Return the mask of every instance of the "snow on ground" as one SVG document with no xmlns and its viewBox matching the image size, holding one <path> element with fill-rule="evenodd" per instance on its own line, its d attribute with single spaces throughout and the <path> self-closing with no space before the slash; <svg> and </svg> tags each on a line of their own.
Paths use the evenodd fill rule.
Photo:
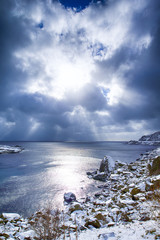
<svg viewBox="0 0 160 240">
<path fill-rule="evenodd" d="M 104 240 L 145 240 L 143 239 L 156 240 L 155 236 L 157 235 L 157 239 L 159 239 L 160 239 L 159 223 L 156 221 L 151 220 L 146 222 L 141 222 L 137 221 L 134 223 L 121 224 L 119 225 L 108 228 L 95 229 L 89 229 L 80 233 L 80 235 L 78 235 L 78 240 L 99 240 L 97 239 Z M 71 240 L 73 239 L 74 240 L 76 236 L 72 235 L 71 236 Z M 159 234 L 159 238 L 158 237 Z"/>
</svg>

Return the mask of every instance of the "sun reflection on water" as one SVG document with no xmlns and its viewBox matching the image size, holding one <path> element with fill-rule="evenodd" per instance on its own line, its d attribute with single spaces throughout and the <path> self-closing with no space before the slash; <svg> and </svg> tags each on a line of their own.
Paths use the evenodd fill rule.
<svg viewBox="0 0 160 240">
<path fill-rule="evenodd" d="M 86 157 L 72 156 L 63 156 L 63 160 L 62 161 L 62 156 L 55 156 L 57 157 L 53 159 L 55 160 L 48 163 L 47 174 L 45 174 L 44 184 L 49 186 L 50 185 L 54 187 L 55 185 L 57 186 L 54 193 L 55 197 L 53 198 L 56 199 L 56 203 L 63 202 L 63 194 L 66 192 L 71 192 L 75 193 L 78 199 L 84 199 L 86 195 L 86 186 L 87 184 L 90 180 L 87 178 L 86 173 L 84 169 L 84 165 L 86 161 Z M 56 163 L 56 168 L 51 168 L 55 165 Z"/>
</svg>

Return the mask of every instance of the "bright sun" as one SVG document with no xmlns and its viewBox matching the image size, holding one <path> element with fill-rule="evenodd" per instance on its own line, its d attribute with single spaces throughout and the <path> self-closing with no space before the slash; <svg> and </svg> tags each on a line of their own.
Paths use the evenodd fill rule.
<svg viewBox="0 0 160 240">
<path fill-rule="evenodd" d="M 33 93 L 37 92 L 46 95 L 57 98 L 58 99 L 63 99 L 65 94 L 69 92 L 70 93 L 79 91 L 86 83 L 90 82 L 90 79 L 91 69 L 88 69 L 88 65 L 84 63 L 73 63 L 69 62 L 67 63 L 61 62 L 63 63 L 57 65 L 56 68 L 52 68 L 51 66 L 47 66 L 47 67 L 46 71 L 48 76 L 48 80 L 46 82 L 46 78 L 44 77 L 32 81 L 27 90 Z"/>
<path fill-rule="evenodd" d="M 58 70 L 55 84 L 55 88 L 58 90 L 59 96 L 60 97 L 62 97 L 66 91 L 77 91 L 81 88 L 88 82 L 90 81 L 90 77 L 89 76 L 88 71 L 86 71 L 84 66 L 81 65 L 71 64 L 68 63 L 61 66 L 62 67 Z"/>
</svg>

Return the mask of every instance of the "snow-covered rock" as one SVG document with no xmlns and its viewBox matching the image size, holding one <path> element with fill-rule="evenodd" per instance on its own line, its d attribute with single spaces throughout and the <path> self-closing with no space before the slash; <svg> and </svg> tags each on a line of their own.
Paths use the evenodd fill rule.
<svg viewBox="0 0 160 240">
<path fill-rule="evenodd" d="M 109 176 L 111 171 L 112 171 L 115 166 L 115 162 L 112 157 L 108 156 L 105 156 L 103 160 L 101 161 L 100 165 L 99 170 L 98 170 L 91 172 L 87 172 L 87 174 L 89 178 L 93 178 L 94 180 L 105 181 L 106 181 L 106 180 Z"/>
<path fill-rule="evenodd" d="M 6 218 L 8 221 L 20 219 L 21 217 L 19 214 L 15 213 L 2 213 L 3 218 Z"/>
<path fill-rule="evenodd" d="M 16 146 L 12 147 L 14 146 L 0 145 L 0 154 L 5 153 L 18 153 L 22 151 L 23 150 L 20 146 Z"/>
<path fill-rule="evenodd" d="M 33 229 L 31 229 L 31 225 L 29 224 L 27 219 L 23 219 L 19 214 L 15 213 L 2 213 L 0 217 L 0 239 L 5 239 L 12 240 L 16 239 L 19 240 L 32 239 L 36 239 L 34 238 L 36 235 Z"/>
<path fill-rule="evenodd" d="M 108 173 L 114 168 L 115 164 L 115 162 L 112 157 L 108 156 L 105 156 L 103 160 L 101 161 L 100 165 L 99 172 L 103 172 Z"/>
</svg>

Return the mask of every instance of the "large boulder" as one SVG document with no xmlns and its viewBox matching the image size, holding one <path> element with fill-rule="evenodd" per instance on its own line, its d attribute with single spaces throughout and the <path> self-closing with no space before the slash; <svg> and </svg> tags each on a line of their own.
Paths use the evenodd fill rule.
<svg viewBox="0 0 160 240">
<path fill-rule="evenodd" d="M 102 160 L 100 165 L 99 172 L 104 172 L 108 174 L 115 166 L 115 161 L 109 156 L 105 156 L 103 160 Z"/>
<path fill-rule="evenodd" d="M 108 158 L 104 158 L 101 162 L 100 165 L 99 172 L 102 172 L 109 173 L 109 164 L 108 166 L 109 162 L 108 164 Z"/>
<path fill-rule="evenodd" d="M 115 163 L 113 159 L 109 156 L 105 156 L 103 160 L 101 161 L 99 170 L 97 171 L 91 172 L 87 172 L 87 174 L 89 178 L 93 178 L 94 180 L 105 181 L 106 181 L 106 180 L 108 177 L 111 171 L 115 166 Z"/>
<path fill-rule="evenodd" d="M 74 193 L 70 192 L 66 193 L 64 195 L 64 200 L 65 202 L 70 203 L 76 201 L 76 197 Z"/>
</svg>

